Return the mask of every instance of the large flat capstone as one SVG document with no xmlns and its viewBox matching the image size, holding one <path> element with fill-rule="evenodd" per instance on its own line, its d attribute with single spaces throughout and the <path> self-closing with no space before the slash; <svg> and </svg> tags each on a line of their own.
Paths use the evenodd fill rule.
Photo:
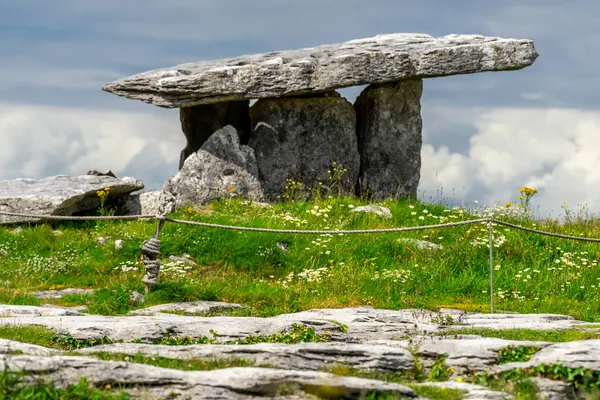
<svg viewBox="0 0 600 400">
<path fill-rule="evenodd" d="M 125 97 L 168 108 L 183 107 L 227 101 L 278 97 L 324 91 L 351 86 L 383 83 L 413 78 L 426 78 L 483 72 L 521 69 L 532 64 L 538 56 L 532 40 L 489 37 L 478 35 L 449 35 L 437 38 L 424 34 L 400 34 L 378 35 L 371 38 L 353 40 L 339 44 L 324 45 L 318 47 L 241 56 L 222 60 L 193 62 L 137 74 L 105 85 L 103 90 Z"/>
</svg>

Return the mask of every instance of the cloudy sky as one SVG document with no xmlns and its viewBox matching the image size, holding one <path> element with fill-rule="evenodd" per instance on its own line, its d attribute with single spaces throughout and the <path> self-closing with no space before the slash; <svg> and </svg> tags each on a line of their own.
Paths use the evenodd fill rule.
<svg viewBox="0 0 600 400">
<path fill-rule="evenodd" d="M 480 74 L 425 80 L 422 104 L 424 145 L 420 197 L 427 199 L 447 198 L 454 202 L 493 202 L 514 200 L 518 188 L 526 184 L 540 190 L 534 204 L 545 212 L 558 214 L 564 201 L 573 207 L 586 203 L 592 211 L 600 212 L 600 2 L 585 0 L 505 0 L 501 1 L 433 0 L 250 0 L 110 0 L 96 1 L 66 0 L 0 0 L 0 179 L 86 173 L 88 169 L 111 170 L 143 180 L 148 188 L 158 188 L 177 168 L 179 153 L 185 142 L 179 126 L 177 112 L 118 97 L 101 91 L 102 84 L 141 71 L 197 60 L 231 57 L 244 54 L 313 46 L 396 32 L 415 32 L 441 36 L 452 32 L 533 39 L 540 56 L 532 67 L 519 71 Z M 352 102 L 360 91 L 356 88 L 341 91 Z"/>
</svg>

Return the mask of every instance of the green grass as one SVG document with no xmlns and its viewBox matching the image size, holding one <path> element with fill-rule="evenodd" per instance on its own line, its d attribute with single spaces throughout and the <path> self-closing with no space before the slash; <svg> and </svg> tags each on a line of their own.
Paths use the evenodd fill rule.
<svg viewBox="0 0 600 400">
<path fill-rule="evenodd" d="M 529 346 L 509 346 L 498 350 L 498 354 L 499 358 L 496 363 L 499 364 L 504 364 L 512 362 L 525 362 L 530 360 L 541 348 Z"/>
<path fill-rule="evenodd" d="M 427 386 L 417 385 L 407 385 L 416 392 L 418 396 L 432 400 L 462 400 L 464 397 L 466 392 L 461 390 L 443 388 Z"/>
<path fill-rule="evenodd" d="M 146 306 L 177 301 L 216 300 L 240 303 L 250 307 L 249 316 L 269 316 L 314 308 L 371 305 L 379 308 L 396 309 L 421 307 L 434 310 L 449 304 L 469 311 L 489 311 L 489 273 L 486 225 L 477 225 L 390 234 L 349 235 L 293 235 L 212 229 L 167 223 L 160 236 L 163 257 L 188 253 L 199 265 L 183 269 L 164 258 L 160 284 L 146 298 Z M 91 312 L 108 315 L 123 314 L 137 307 L 130 299 L 131 291 L 144 291 L 141 283 L 140 244 L 154 233 L 155 223 L 140 221 L 108 222 L 76 222 L 24 226 L 21 233 L 13 234 L 10 227 L 0 227 L 0 301 L 13 304 L 40 304 L 26 293 L 30 291 L 66 287 L 97 288 L 90 296 L 71 296 L 55 303 L 71 305 L 85 304 Z M 567 314 L 586 321 L 600 321 L 600 295 L 596 270 L 600 252 L 597 245 L 541 236 L 497 226 L 493 229 L 497 238 L 503 237 L 494 249 L 496 308 L 508 311 Z M 201 210 L 180 210 L 173 217 L 191 220 L 255 227 L 297 229 L 364 229 L 433 224 L 476 218 L 464 209 L 406 200 L 380 203 L 392 209 L 392 220 L 369 214 L 350 213 L 351 207 L 366 204 L 354 198 L 334 197 L 308 202 L 282 202 L 265 209 L 235 200 L 220 200 Z M 572 220 L 563 226 L 551 221 L 536 221 L 513 218 L 502 207 L 495 211 L 499 218 L 556 232 L 597 237 L 598 225 L 595 219 Z M 422 239 L 443 245 L 442 251 L 423 250 L 399 241 L 400 237 Z M 101 236 L 111 238 L 106 245 L 98 245 L 95 239 Z M 124 240 L 124 247 L 116 251 L 113 244 L 116 239 Z M 276 247 L 278 242 L 287 243 L 289 251 L 285 252 Z M 62 230 L 63 235 L 53 236 L 54 229 Z"/>
<path fill-rule="evenodd" d="M 564 342 L 594 339 L 598 338 L 597 332 L 591 331 L 584 331 L 575 329 L 555 330 L 542 330 L 520 329 L 503 329 L 499 330 L 484 328 L 466 328 L 462 329 L 451 329 L 437 335 L 449 337 L 464 335 L 478 335 L 486 337 L 498 338 L 508 340 L 533 341 Z"/>
<path fill-rule="evenodd" d="M 48 328 L 41 326 L 29 325 L 25 326 L 7 325 L 0 325 L 0 338 L 10 340 L 42 346 L 49 348 L 64 350 L 68 349 L 54 341 L 54 331 Z"/>
<path fill-rule="evenodd" d="M 102 390 L 97 389 L 88 384 L 83 378 L 76 385 L 71 385 L 66 388 L 58 388 L 54 384 L 36 380 L 22 373 L 6 372 L 0 372 L 0 399 L 29 400 L 78 400 L 82 399 L 99 400 L 123 400 L 131 398 L 126 392 L 120 391 L 116 391 L 109 387 Z"/>
<path fill-rule="evenodd" d="M 205 359 L 181 360 L 161 357 L 147 356 L 142 354 L 128 355 L 124 354 L 102 353 L 94 353 L 90 355 L 102 360 L 121 361 L 151 365 L 158 367 L 182 370 L 211 370 L 234 367 L 244 367 L 255 366 L 253 361 L 242 359 Z"/>
</svg>

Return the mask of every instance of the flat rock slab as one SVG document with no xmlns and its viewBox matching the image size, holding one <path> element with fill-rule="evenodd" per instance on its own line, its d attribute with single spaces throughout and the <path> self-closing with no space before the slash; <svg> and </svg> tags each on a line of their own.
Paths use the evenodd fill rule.
<svg viewBox="0 0 600 400">
<path fill-rule="evenodd" d="M 366 369 L 384 372 L 396 372 L 409 370 L 414 367 L 414 358 L 407 348 L 396 348 L 388 346 L 345 343 L 326 343 L 312 343 L 290 344 L 266 343 L 247 345 L 199 345 L 179 346 L 121 343 L 99 346 L 78 350 L 81 354 L 100 353 L 112 353 L 133 355 L 138 354 L 143 354 L 147 356 L 185 360 L 202 359 L 242 359 L 254 361 L 257 366 L 270 366 L 283 369 L 308 370 L 319 370 L 329 366 L 342 365 L 358 369 Z"/>
<path fill-rule="evenodd" d="M 86 314 L 80 313 L 81 307 L 64 307 L 52 305 L 39 306 L 10 305 L 0 304 L 0 317 L 39 317 L 46 316 L 50 317 L 59 316 L 82 316 Z M 1 325 L 3 320 L 0 320 Z"/>
<path fill-rule="evenodd" d="M 69 288 L 57 290 L 39 291 L 27 293 L 30 295 L 35 297 L 39 299 L 59 299 L 69 295 L 90 295 L 94 293 L 94 289 Z"/>
<path fill-rule="evenodd" d="M 484 371 L 494 366 L 499 359 L 498 351 L 502 348 L 524 346 L 542 348 L 552 345 L 550 342 L 528 341 L 516 341 L 493 338 L 476 338 L 462 339 L 432 338 L 430 337 L 421 339 L 417 338 L 411 338 L 411 345 L 417 349 L 414 351 L 417 356 L 428 359 L 432 362 L 440 356 L 446 355 L 445 364 L 450 367 L 454 368 L 458 374 L 468 371 Z M 393 342 L 383 343 L 380 344 L 393 344 Z"/>
<path fill-rule="evenodd" d="M 538 55 L 531 40 L 488 37 L 477 35 L 449 35 L 437 38 L 424 34 L 396 33 L 311 48 L 250 55 L 213 61 L 194 62 L 137 74 L 105 85 L 103 89 L 114 94 L 168 108 L 182 107 L 236 100 L 269 98 L 318 92 L 352 86 L 383 83 L 413 78 L 425 78 L 493 71 L 522 69 L 532 64 Z"/>
<path fill-rule="evenodd" d="M 509 363 L 495 367 L 490 371 L 498 373 L 516 368 L 525 368 L 537 366 L 544 364 L 548 365 L 560 363 L 564 366 L 571 368 L 582 368 L 600 371 L 600 340 L 589 340 L 559 343 L 548 346 L 536 353 L 529 361 L 520 363 Z"/>
<path fill-rule="evenodd" d="M 75 314 L 74 310 L 26 306 L 10 306 L 0 305 L 0 314 L 13 317 L 1 319 L 0 323 L 14 325 L 40 325 L 55 329 L 62 333 L 70 333 L 75 339 L 101 339 L 106 336 L 111 339 L 129 342 L 138 339 L 145 343 L 170 336 L 213 337 L 211 331 L 217 332 L 217 341 L 224 342 L 233 341 L 250 336 L 275 334 L 289 328 L 294 324 L 301 324 L 315 328 L 317 333 L 329 332 L 331 341 L 349 342 L 393 339 L 399 339 L 420 334 L 442 333 L 449 327 L 437 324 L 438 313 L 426 310 L 380 310 L 367 307 L 355 308 L 310 310 L 292 314 L 284 314 L 268 318 L 244 317 L 205 317 L 165 314 L 154 316 L 107 316 Z M 471 314 L 462 317 L 466 324 L 453 326 L 455 328 L 472 327 L 486 327 L 496 329 L 524 328 L 535 329 L 567 329 L 586 324 L 566 316 L 535 314 L 509 314 L 503 315 Z"/>
<path fill-rule="evenodd" d="M 514 398 L 510 394 L 494 391 L 483 386 L 463 382 L 449 381 L 444 382 L 428 382 L 420 384 L 420 386 L 425 386 L 458 390 L 465 392 L 463 400 L 509 400 Z"/>
<path fill-rule="evenodd" d="M 0 370 L 25 371 L 35 377 L 63 386 L 77 383 L 81 378 L 85 378 L 91 385 L 102 387 L 109 384 L 115 387 L 126 387 L 127 391 L 137 396 L 150 395 L 154 398 L 199 399 L 250 399 L 263 398 L 278 399 L 291 398 L 286 394 L 277 393 L 279 389 L 294 387 L 296 391 L 294 398 L 303 399 L 309 398 L 309 393 L 335 393 L 340 398 L 363 398 L 369 393 L 388 393 L 402 399 L 418 398 L 413 390 L 402 385 L 375 380 L 351 377 L 341 377 L 326 373 L 310 371 L 297 371 L 262 368 L 231 368 L 208 371 L 186 371 L 167 369 L 141 364 L 99 360 L 91 357 L 71 356 L 56 356 L 46 357 L 22 355 L 0 355 Z"/>
<path fill-rule="evenodd" d="M 36 345 L 9 340 L 4 339 L 0 339 L 0 354 L 7 355 L 20 353 L 20 354 L 40 356 L 45 356 L 56 355 L 61 353 L 60 351 Z"/>
<path fill-rule="evenodd" d="M 172 313 L 180 313 L 188 315 L 198 315 L 232 311 L 238 309 L 247 309 L 247 307 L 232 303 L 208 301 L 195 301 L 193 302 L 171 303 L 162 304 L 131 311 L 127 315 L 148 316 L 153 316 Z"/>
<path fill-rule="evenodd" d="M 52 215 L 72 215 L 97 209 L 100 205 L 100 198 L 96 192 L 105 188 L 109 188 L 109 199 L 143 189 L 143 183 L 133 178 L 125 177 L 120 179 L 108 176 L 85 175 L 77 176 L 71 176 L 59 175 L 36 180 L 32 179 L 20 179 L 0 181 L 0 212 L 22 213 Z M 40 219 L 10 216 L 0 214 L 0 223 L 36 222 Z"/>
</svg>

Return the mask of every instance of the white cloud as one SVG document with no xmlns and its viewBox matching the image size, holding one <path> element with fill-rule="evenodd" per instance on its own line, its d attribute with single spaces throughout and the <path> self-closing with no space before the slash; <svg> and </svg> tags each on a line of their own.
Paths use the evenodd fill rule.
<svg viewBox="0 0 600 400">
<path fill-rule="evenodd" d="M 442 186 L 446 194 L 454 188 L 454 200 L 463 201 L 479 200 L 489 204 L 499 201 L 515 200 L 518 188 L 525 185 L 537 188 L 539 193 L 533 202 L 539 206 L 542 217 L 552 210 L 558 210 L 563 202 L 574 204 L 586 204 L 597 213 L 600 209 L 600 111 L 584 111 L 569 109 L 516 109 L 506 108 L 486 110 L 476 109 L 454 109 L 448 108 L 436 114 L 443 119 L 437 122 L 438 130 L 446 126 L 450 135 L 452 124 L 470 119 L 476 130 L 476 134 L 472 136 L 468 147 L 463 154 L 449 152 L 446 147 L 435 148 L 435 143 L 424 144 L 422 155 L 423 162 L 420 192 L 435 193 Z"/>
<path fill-rule="evenodd" d="M 49 175 L 64 174 L 74 175 L 84 174 L 90 169 L 106 170 L 110 169 L 117 173 L 125 169 L 133 175 L 148 177 L 144 170 L 135 170 L 129 163 L 151 143 L 153 151 L 153 160 L 158 164 L 152 167 L 154 172 L 163 164 L 162 176 L 156 178 L 163 181 L 174 172 L 171 168 L 178 163 L 179 152 L 186 142 L 178 124 L 178 116 L 176 110 L 166 110 L 152 109 L 153 112 L 141 113 L 96 109 L 92 110 L 69 107 L 23 106 L 3 105 L 0 109 L 0 141 L 3 145 L 0 149 L 0 179 L 29 178 L 38 178 Z M 141 163 L 133 163 L 141 168 Z"/>
</svg>

